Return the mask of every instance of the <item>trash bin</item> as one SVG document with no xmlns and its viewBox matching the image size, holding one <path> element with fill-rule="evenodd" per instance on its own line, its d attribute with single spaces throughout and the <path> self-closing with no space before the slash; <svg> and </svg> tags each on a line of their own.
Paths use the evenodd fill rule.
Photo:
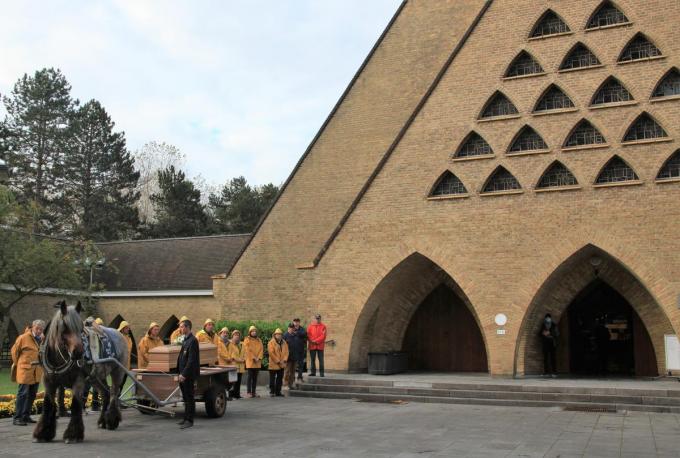
<svg viewBox="0 0 680 458">
<path fill-rule="evenodd" d="M 389 352 L 372 352 L 368 354 L 368 373 L 374 375 L 388 375 L 406 372 L 408 369 L 408 353 L 400 351 L 393 351 Z"/>
</svg>

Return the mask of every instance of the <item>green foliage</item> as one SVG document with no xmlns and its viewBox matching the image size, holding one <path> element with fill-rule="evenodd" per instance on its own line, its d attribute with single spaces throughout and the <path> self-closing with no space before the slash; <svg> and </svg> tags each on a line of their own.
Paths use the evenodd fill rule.
<svg viewBox="0 0 680 458">
<path fill-rule="evenodd" d="M 120 132 L 113 132 L 114 124 L 105 109 L 95 100 L 91 100 L 81 107 L 74 113 L 68 137 L 68 153 L 65 157 L 64 195 L 62 199 L 61 206 L 66 234 L 75 238 L 99 241 L 130 238 L 135 234 L 139 224 L 138 214 L 135 205 L 139 195 L 135 190 L 140 173 L 134 170 L 134 162 L 126 147 L 124 135 Z"/>
<path fill-rule="evenodd" d="M 248 335 L 248 330 L 252 324 L 258 329 L 258 337 L 263 341 L 264 349 L 263 368 L 268 368 L 268 355 L 267 346 L 277 328 L 279 328 L 285 333 L 287 329 L 287 323 L 283 323 L 278 321 L 261 321 L 257 320 L 253 321 L 242 321 L 220 320 L 216 322 L 216 331 L 218 332 L 224 327 L 228 327 L 231 337 L 231 332 L 236 329 L 237 329 L 241 332 L 242 340 Z"/>
<path fill-rule="evenodd" d="M 187 179 L 183 171 L 176 170 L 174 165 L 158 172 L 158 180 L 159 192 L 151 196 L 157 221 L 151 225 L 150 235 L 156 237 L 178 237 L 202 235 L 206 233 L 207 227 L 207 217 L 201 201 L 201 194 L 191 181 Z"/>
<path fill-rule="evenodd" d="M 270 184 L 259 187 L 250 186 L 243 176 L 233 179 L 222 188 L 219 194 L 212 194 L 209 198 L 209 209 L 213 218 L 213 224 L 216 232 L 229 233 L 248 233 L 253 231 L 262 216 L 272 203 L 279 190 L 277 186 Z"/>
</svg>

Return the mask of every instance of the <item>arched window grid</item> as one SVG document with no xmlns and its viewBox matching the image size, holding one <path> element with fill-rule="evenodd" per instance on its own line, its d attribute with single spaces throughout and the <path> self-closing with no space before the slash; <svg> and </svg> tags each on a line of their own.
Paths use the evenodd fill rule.
<svg viewBox="0 0 680 458">
<path fill-rule="evenodd" d="M 504 93 L 497 91 L 491 98 L 484 107 L 480 116 L 480 120 L 488 120 L 494 118 L 518 115 L 519 113 L 516 107 Z"/>
<path fill-rule="evenodd" d="M 658 57 L 662 57 L 662 53 L 648 38 L 641 34 L 638 34 L 626 45 L 618 60 L 619 63 L 625 63 L 654 58 Z"/>
<path fill-rule="evenodd" d="M 541 177 L 536 187 L 537 190 L 552 188 L 561 188 L 578 186 L 578 182 L 576 178 L 570 170 L 560 162 L 556 161 L 551 164 Z"/>
<path fill-rule="evenodd" d="M 680 150 L 677 150 L 663 165 L 660 170 L 657 176 L 657 180 L 663 181 L 664 180 L 674 180 L 672 181 L 680 180 Z"/>
<path fill-rule="evenodd" d="M 595 183 L 597 185 L 602 185 L 629 182 L 635 182 L 639 181 L 639 177 L 629 165 L 619 157 L 616 156 L 610 160 L 601 171 L 598 176 Z"/>
<path fill-rule="evenodd" d="M 607 143 L 605 138 L 601 132 L 587 120 L 582 120 L 571 132 L 565 141 L 563 148 L 576 148 L 593 145 L 604 145 Z"/>
<path fill-rule="evenodd" d="M 525 126 L 516 137 L 513 141 L 507 154 L 515 154 L 534 151 L 543 151 L 548 150 L 548 146 L 539 133 L 529 126 Z"/>
<path fill-rule="evenodd" d="M 634 99 L 632 95 L 619 80 L 613 77 L 608 78 L 604 84 L 600 86 L 592 100 L 591 106 L 595 106 L 619 103 L 634 101 Z"/>
<path fill-rule="evenodd" d="M 628 129 L 623 139 L 623 142 L 634 142 L 658 139 L 663 139 L 668 137 L 668 135 L 661 125 L 649 115 L 647 113 L 643 113 L 634 121 Z"/>
<path fill-rule="evenodd" d="M 430 197 L 436 197 L 459 196 L 467 195 L 468 191 L 460 179 L 456 175 L 449 171 L 442 176 L 437 183 L 430 194 Z"/>
<path fill-rule="evenodd" d="M 540 18 L 532 30 L 529 37 L 531 39 L 537 39 L 566 34 L 571 32 L 570 28 L 563 19 L 552 10 L 547 10 Z"/>
<path fill-rule="evenodd" d="M 597 30 L 597 29 L 622 25 L 630 24 L 630 21 L 623 11 L 611 2 L 610 1 L 606 1 L 601 4 L 590 18 L 586 26 L 586 30 Z"/>
<path fill-rule="evenodd" d="M 559 87 L 553 84 L 542 95 L 534 108 L 534 112 L 537 113 L 575 108 L 574 104 L 568 95 Z"/>
<path fill-rule="evenodd" d="M 559 71 L 563 71 L 578 70 L 593 67 L 597 67 L 602 65 L 596 55 L 587 47 L 581 43 L 579 43 L 571 49 L 563 61 L 560 66 Z"/>
<path fill-rule="evenodd" d="M 480 135 L 473 131 L 466 139 L 453 156 L 454 159 L 475 157 L 482 156 L 490 156 L 494 154 L 493 150 L 486 140 L 483 139 Z"/>
<path fill-rule="evenodd" d="M 665 74 L 655 88 L 652 94 L 652 99 L 680 96 L 680 71 L 676 68 L 674 68 Z"/>
<path fill-rule="evenodd" d="M 506 71 L 505 78 L 515 78 L 519 77 L 544 74 L 544 70 L 540 64 L 532 55 L 525 51 L 522 51 L 512 62 Z"/>
<path fill-rule="evenodd" d="M 503 167 L 499 167 L 494 171 L 485 184 L 482 190 L 482 194 L 497 193 L 517 191 L 521 191 L 521 186 L 516 178 L 508 170 Z"/>
</svg>

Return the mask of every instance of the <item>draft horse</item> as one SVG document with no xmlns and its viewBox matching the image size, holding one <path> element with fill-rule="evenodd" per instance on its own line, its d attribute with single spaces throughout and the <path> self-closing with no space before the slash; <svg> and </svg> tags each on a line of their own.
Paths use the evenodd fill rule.
<svg viewBox="0 0 680 458">
<path fill-rule="evenodd" d="M 58 310 L 48 325 L 40 347 L 40 362 L 44 371 L 43 380 L 45 395 L 42 414 L 33 432 L 34 442 L 48 442 L 55 438 L 56 432 L 56 391 L 59 386 L 70 387 L 72 391 L 71 416 L 68 426 L 63 435 L 64 443 L 82 442 L 84 438 L 84 425 L 82 419 L 85 383 L 88 378 L 92 385 L 97 387 L 103 398 L 102 408 L 97 427 L 115 430 L 122 419 L 118 397 L 126 374 L 124 366 L 127 361 L 127 346 L 122 335 L 116 331 L 109 328 L 101 328 L 98 332 L 105 333 L 114 348 L 115 358 L 120 364 L 112 361 L 97 363 L 98 355 L 92 354 L 91 358 L 85 358 L 88 353 L 85 343 L 92 338 L 92 334 L 85 331 L 80 314 L 82 310 L 80 302 L 75 306 L 68 306 L 63 300 L 55 305 Z M 110 376 L 112 383 L 110 387 L 106 379 Z"/>
</svg>

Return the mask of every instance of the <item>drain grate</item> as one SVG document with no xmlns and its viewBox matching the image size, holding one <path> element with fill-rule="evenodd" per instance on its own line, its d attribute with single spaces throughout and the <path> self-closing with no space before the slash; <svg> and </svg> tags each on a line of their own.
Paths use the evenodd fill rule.
<svg viewBox="0 0 680 458">
<path fill-rule="evenodd" d="M 602 413 L 616 413 L 617 411 L 615 407 L 608 407 L 586 406 L 568 406 L 563 408 L 563 411 L 583 412 Z"/>
</svg>

